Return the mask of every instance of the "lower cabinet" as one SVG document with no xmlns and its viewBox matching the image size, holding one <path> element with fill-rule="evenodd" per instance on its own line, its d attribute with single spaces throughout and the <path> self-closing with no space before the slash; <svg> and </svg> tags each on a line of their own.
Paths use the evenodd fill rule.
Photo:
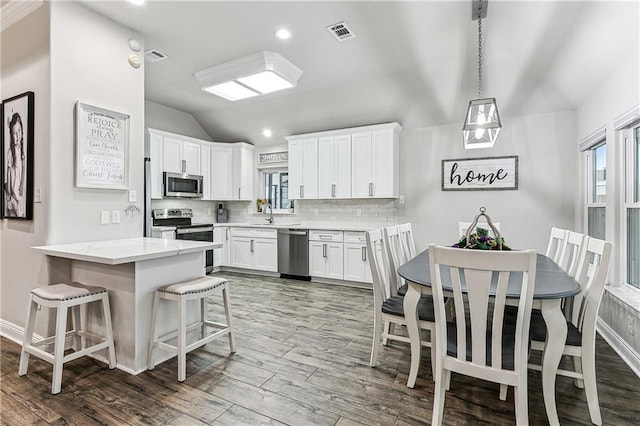
<svg viewBox="0 0 640 426">
<path fill-rule="evenodd" d="M 309 241 L 309 275 L 316 277 L 330 278 L 343 280 L 343 243 L 336 242 Z"/>
<path fill-rule="evenodd" d="M 368 259 L 368 255 L 366 249 L 366 245 L 355 243 L 344 243 L 344 280 L 372 283 L 371 271 Z"/>
<path fill-rule="evenodd" d="M 246 269 L 251 269 L 272 272 L 277 272 L 277 230 L 273 229 L 239 228 L 232 227 L 230 230 L 230 259 L 229 266 Z"/>
<path fill-rule="evenodd" d="M 223 248 L 215 249 L 214 252 L 214 267 L 229 266 L 229 254 L 230 244 L 229 227 L 226 226 L 222 227 L 214 226 L 214 242 L 223 244 Z"/>
</svg>

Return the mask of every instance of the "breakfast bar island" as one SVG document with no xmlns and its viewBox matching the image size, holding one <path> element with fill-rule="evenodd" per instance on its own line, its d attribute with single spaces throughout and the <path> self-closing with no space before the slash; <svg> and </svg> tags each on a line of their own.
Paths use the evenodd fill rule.
<svg viewBox="0 0 640 426">
<path fill-rule="evenodd" d="M 50 284 L 75 281 L 83 284 L 105 287 L 109 293 L 117 362 L 117 368 L 136 375 L 145 370 L 148 346 L 153 298 L 155 290 L 161 286 L 194 279 L 205 275 L 205 251 L 222 247 L 220 243 L 137 237 L 124 239 L 32 247 L 34 251 L 48 256 Z M 161 334 L 175 329 L 176 320 L 175 311 L 161 305 L 158 316 L 159 322 L 157 326 Z M 102 327 L 102 323 L 94 320 L 91 309 L 87 314 L 91 328 Z M 170 358 L 170 354 L 164 352 L 158 361 Z M 195 320 L 198 309 L 193 309 L 192 313 Z"/>
</svg>

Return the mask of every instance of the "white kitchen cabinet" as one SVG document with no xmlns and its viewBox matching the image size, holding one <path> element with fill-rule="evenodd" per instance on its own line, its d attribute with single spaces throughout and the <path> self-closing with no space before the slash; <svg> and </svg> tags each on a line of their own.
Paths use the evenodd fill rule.
<svg viewBox="0 0 640 426">
<path fill-rule="evenodd" d="M 364 232 L 344 231 L 344 280 L 372 283 L 372 277 L 366 249 L 366 236 Z"/>
<path fill-rule="evenodd" d="M 288 170 L 289 176 L 289 199 L 313 199 L 318 198 L 318 137 L 312 137 L 310 138 L 292 139 L 286 138 L 289 142 L 289 166 Z"/>
<path fill-rule="evenodd" d="M 345 134 L 341 135 L 331 135 L 318 138 L 318 198 L 323 199 L 342 199 L 351 197 L 351 134 Z"/>
<path fill-rule="evenodd" d="M 223 226 L 214 225 L 214 242 L 222 244 L 222 248 L 214 249 L 214 267 L 229 266 L 229 252 L 230 242 L 229 231 L 229 227 Z"/>
<path fill-rule="evenodd" d="M 160 134 L 153 131 L 153 129 L 148 129 L 149 150 L 150 164 L 150 176 L 147 177 L 150 179 L 150 190 L 152 199 L 163 199 L 163 136 Z"/>
<path fill-rule="evenodd" d="M 339 280 L 343 280 L 344 256 L 343 231 L 309 230 L 309 272 L 310 276 L 324 278 L 330 278 Z"/>
<path fill-rule="evenodd" d="M 212 187 L 212 199 L 222 201 L 233 200 L 233 181 L 232 177 L 233 173 L 233 144 L 212 144 L 212 161 L 211 165 Z"/>
<path fill-rule="evenodd" d="M 215 200 L 212 197 L 212 178 L 211 173 L 212 169 L 211 167 L 212 161 L 211 152 L 211 148 L 210 144 L 202 144 L 200 148 L 200 166 L 201 174 L 203 177 L 203 193 L 202 200 Z"/>
<path fill-rule="evenodd" d="M 377 128 L 360 132 L 353 133 L 351 146 L 352 152 L 352 182 L 351 189 L 353 198 L 397 198 L 399 185 L 399 144 L 398 139 L 399 125 L 391 127 Z"/>
<path fill-rule="evenodd" d="M 232 196 L 231 200 L 253 200 L 254 195 L 253 192 L 254 160 L 253 156 L 254 146 L 246 143 L 241 142 L 233 144 L 232 159 Z"/>
<path fill-rule="evenodd" d="M 164 229 L 156 229 L 152 228 L 152 232 L 151 236 L 152 238 L 171 239 L 175 239 L 175 229 L 168 230 Z"/>
<path fill-rule="evenodd" d="M 230 233 L 231 237 L 230 244 L 230 266 L 240 268 L 257 270 L 269 272 L 277 272 L 277 230 L 275 229 L 236 227 L 230 227 Z"/>
<path fill-rule="evenodd" d="M 197 175 L 201 175 L 201 166 L 200 162 L 201 152 L 201 144 L 184 140 L 177 137 L 173 137 L 165 135 L 163 139 L 163 170 L 167 172 L 184 173 Z"/>
</svg>

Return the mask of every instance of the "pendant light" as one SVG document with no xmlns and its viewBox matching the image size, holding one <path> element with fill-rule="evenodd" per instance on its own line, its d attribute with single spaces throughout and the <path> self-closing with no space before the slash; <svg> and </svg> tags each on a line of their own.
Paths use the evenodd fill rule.
<svg viewBox="0 0 640 426">
<path fill-rule="evenodd" d="M 469 101 L 463 129 L 464 149 L 490 148 L 494 146 L 501 128 L 502 127 L 495 98 L 482 98 L 482 18 L 486 18 L 487 12 L 488 0 L 473 0 L 472 5 L 472 20 L 478 20 L 478 98 Z"/>
</svg>

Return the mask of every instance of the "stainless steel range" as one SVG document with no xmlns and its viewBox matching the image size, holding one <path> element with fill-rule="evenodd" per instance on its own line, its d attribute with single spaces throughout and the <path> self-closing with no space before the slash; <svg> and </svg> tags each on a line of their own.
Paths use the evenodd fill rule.
<svg viewBox="0 0 640 426">
<path fill-rule="evenodd" d="M 213 224 L 192 223 L 193 214 L 192 209 L 184 208 L 186 209 L 154 209 L 152 212 L 153 222 L 153 226 L 166 226 L 175 228 L 175 238 L 182 240 L 202 241 L 213 242 Z M 214 250 L 207 250 L 205 254 L 205 267 L 206 273 L 210 273 L 213 269 L 213 262 Z"/>
</svg>

